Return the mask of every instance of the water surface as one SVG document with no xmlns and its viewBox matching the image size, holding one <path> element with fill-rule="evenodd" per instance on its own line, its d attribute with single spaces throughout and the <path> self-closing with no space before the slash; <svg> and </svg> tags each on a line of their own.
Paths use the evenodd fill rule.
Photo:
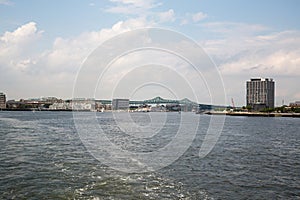
<svg viewBox="0 0 300 200">
<path fill-rule="evenodd" d="M 199 158 L 199 151 L 208 127 L 210 116 L 201 115 L 199 128 L 191 145 L 188 149 L 180 158 L 170 165 L 157 171 L 142 173 L 133 173 L 129 174 L 112 169 L 100 162 L 91 155 L 82 143 L 74 125 L 72 112 L 0 112 L 0 199 L 300 199 L 300 120 L 293 118 L 230 117 L 227 116 L 222 134 L 213 150 L 204 158 Z M 175 137 L 181 115 L 177 113 L 167 113 L 167 120 L 158 134 L 146 139 L 142 138 L 140 143 L 132 136 L 124 134 L 116 124 L 111 113 L 96 113 L 98 122 L 105 127 L 109 134 L 108 137 L 116 144 L 129 151 L 150 152 L 167 144 Z M 135 122 L 146 126 L 149 122 L 149 117 L 147 113 L 133 113 Z M 196 117 L 194 113 L 187 113 L 192 118 Z M 166 115 L 165 113 L 157 113 L 157 115 Z"/>
</svg>

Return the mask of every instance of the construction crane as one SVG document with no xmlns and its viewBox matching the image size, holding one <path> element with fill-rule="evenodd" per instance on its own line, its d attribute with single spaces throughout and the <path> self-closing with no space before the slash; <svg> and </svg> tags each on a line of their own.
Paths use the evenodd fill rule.
<svg viewBox="0 0 300 200">
<path fill-rule="evenodd" d="M 235 104 L 233 98 L 231 98 L 231 101 L 233 109 L 235 109 Z"/>
</svg>

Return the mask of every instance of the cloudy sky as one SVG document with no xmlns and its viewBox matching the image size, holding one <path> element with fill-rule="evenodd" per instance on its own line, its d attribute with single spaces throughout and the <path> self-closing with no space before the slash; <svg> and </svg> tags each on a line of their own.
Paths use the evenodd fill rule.
<svg viewBox="0 0 300 200">
<path fill-rule="evenodd" d="M 225 1 L 209 0 L 171 1 L 149 0 L 104 0 L 42 1 L 0 0 L 0 92 L 6 93 L 8 99 L 15 99 L 48 96 L 54 96 L 62 98 L 72 98 L 73 88 L 77 75 L 86 59 L 93 51 L 106 41 L 119 34 L 145 27 L 154 27 L 165 28 L 182 34 L 198 43 L 205 51 L 215 64 L 223 80 L 226 95 L 225 104 L 231 104 L 232 97 L 236 105 L 243 106 L 245 102 L 245 82 L 252 77 L 272 77 L 276 82 L 276 104 L 281 106 L 282 100 L 286 104 L 293 101 L 300 100 L 300 22 L 300 0 L 255 0 L 251 1 L 229 0 Z M 153 52 L 143 52 L 146 56 L 135 53 L 128 57 L 121 58 L 114 63 L 116 67 L 122 63 L 121 67 L 140 64 L 134 58 L 149 60 L 149 57 L 156 58 L 155 63 L 163 65 L 179 65 L 181 61 L 171 60 L 166 61 L 167 56 Z M 146 98 L 159 95 L 168 98 L 174 96 L 154 87 L 159 89 L 160 83 L 151 88 L 146 83 L 143 91 L 130 91 Z M 156 72 L 169 74 L 170 80 L 178 75 L 172 73 L 172 69 L 155 65 L 143 68 L 151 74 Z M 134 77 L 141 78 L 145 71 L 136 68 L 132 74 L 117 82 L 130 86 L 135 82 Z M 96 93 L 96 98 L 104 99 L 111 98 L 111 93 L 103 89 Z M 118 69 L 107 74 L 107 81 L 114 81 L 114 77 L 119 77 Z M 186 85 L 173 80 L 172 86 L 184 92 Z M 193 99 L 193 97 L 183 93 L 176 96 L 180 98 L 187 97 Z M 206 98 L 199 96 L 199 102 L 208 102 Z M 131 88 L 138 88 L 144 83 L 140 82 Z M 193 74 L 187 76 L 193 83 Z M 214 90 L 214 86 L 208 84 L 210 91 Z M 222 99 L 217 99 L 213 102 L 222 103 Z M 128 41 L 127 46 L 133 41 Z M 222 92 L 215 88 L 216 92 Z"/>
</svg>

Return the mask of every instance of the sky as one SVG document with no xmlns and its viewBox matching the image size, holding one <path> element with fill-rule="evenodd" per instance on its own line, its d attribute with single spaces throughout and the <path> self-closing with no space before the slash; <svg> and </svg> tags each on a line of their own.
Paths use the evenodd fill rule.
<svg viewBox="0 0 300 200">
<path fill-rule="evenodd" d="M 188 91 L 189 86 L 197 92 L 196 98 L 199 103 L 207 103 L 212 102 L 209 96 L 213 93 L 225 94 L 225 100 L 220 96 L 213 96 L 215 104 L 231 104 L 231 98 L 237 106 L 245 106 L 245 82 L 253 77 L 274 78 L 276 87 L 275 97 L 276 105 L 287 104 L 300 99 L 300 22 L 300 0 L 255 0 L 251 1 L 229 0 L 225 1 L 215 0 L 166 1 L 158 0 L 90 0 L 86 1 L 78 0 L 69 1 L 45 0 L 41 1 L 37 0 L 0 0 L 0 92 L 4 92 L 8 99 L 33 98 L 37 97 L 54 96 L 65 99 L 72 98 L 77 79 L 81 72 L 82 67 L 92 53 L 107 41 L 121 34 L 147 27 L 152 27 L 170 30 L 192 40 L 202 48 L 215 65 L 218 72 L 215 77 L 223 83 L 224 91 L 206 80 L 212 80 L 209 74 L 202 73 L 202 80 L 193 75 L 190 65 L 179 60 L 176 56 L 159 52 L 148 51 L 136 52 L 126 56 L 122 56 L 113 62 L 104 79 L 91 86 L 98 89 L 94 97 L 101 99 L 126 96 L 127 91 L 129 99 L 144 99 L 160 96 L 164 98 L 176 98 L 180 99 L 185 97 L 195 100 L 194 94 L 181 92 Z M 132 38 L 120 44 L 114 43 L 115 48 L 130 47 L 133 42 Z M 133 69 L 128 66 L 142 65 L 147 62 L 147 66 Z M 196 52 L 189 50 L 187 56 Z M 180 45 L 178 41 L 172 46 Z M 151 76 L 156 73 L 164 75 Z M 179 74 L 186 74 L 184 78 Z M 90 72 L 87 78 L 94 73 Z"/>
</svg>

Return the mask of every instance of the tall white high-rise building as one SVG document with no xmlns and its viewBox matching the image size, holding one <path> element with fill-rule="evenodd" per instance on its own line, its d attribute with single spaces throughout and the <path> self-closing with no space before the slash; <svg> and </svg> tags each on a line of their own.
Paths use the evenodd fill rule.
<svg viewBox="0 0 300 200">
<path fill-rule="evenodd" d="M 246 98 L 246 102 L 247 106 L 251 106 L 254 110 L 258 110 L 266 108 L 274 108 L 275 90 L 275 83 L 272 78 L 264 78 L 266 79 L 258 78 L 253 78 L 249 81 L 247 81 L 246 86 L 246 94 L 247 92 Z"/>
<path fill-rule="evenodd" d="M 6 107 L 6 95 L 4 93 L 0 93 L 0 109 L 5 109 Z"/>
</svg>

